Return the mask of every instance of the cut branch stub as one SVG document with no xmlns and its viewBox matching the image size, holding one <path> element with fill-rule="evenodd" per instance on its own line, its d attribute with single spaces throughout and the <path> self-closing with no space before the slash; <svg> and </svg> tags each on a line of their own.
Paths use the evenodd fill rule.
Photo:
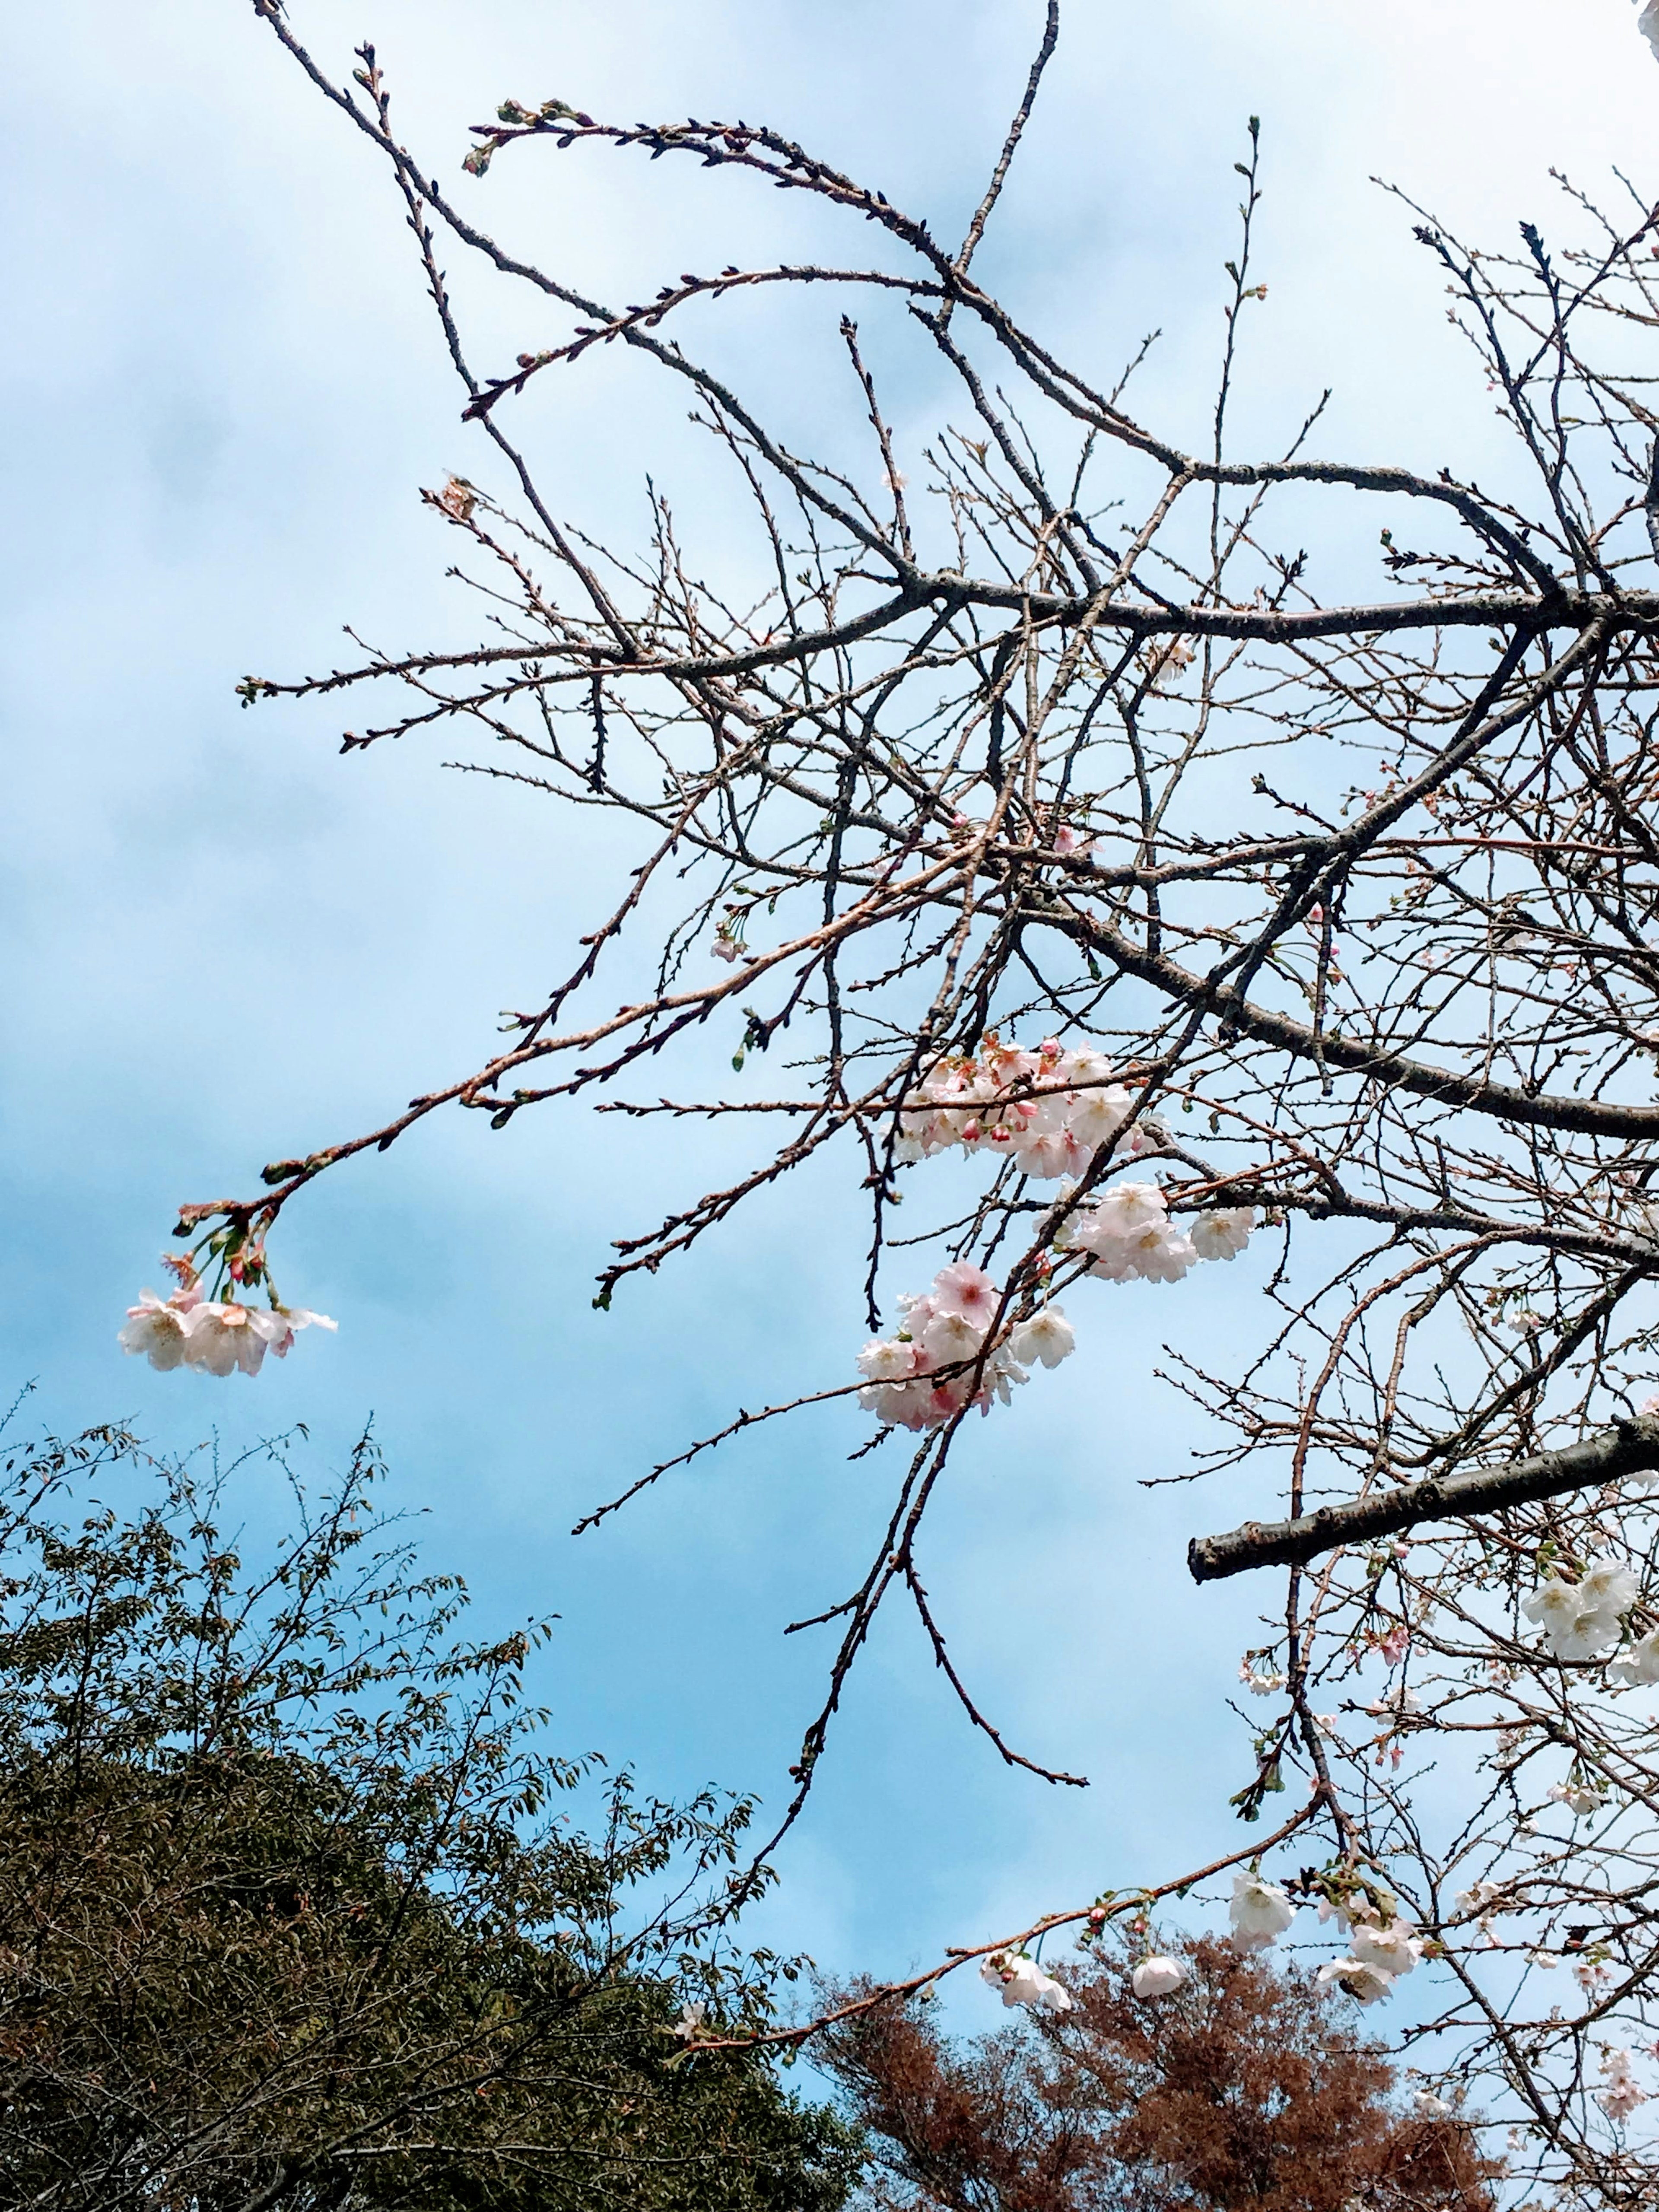
<svg viewBox="0 0 1659 2212">
<path fill-rule="evenodd" d="M 1570 1447 L 1450 1478 L 1431 1478 L 1316 1510 L 1295 1520 L 1269 1524 L 1249 1521 L 1230 1533 L 1192 1540 L 1187 1551 L 1189 1572 L 1200 1583 L 1269 1565 L 1301 1565 L 1327 1551 L 1392 1534 L 1426 1521 L 1459 1518 L 1613 1481 L 1631 1474 L 1659 1469 L 1659 1416 L 1642 1416 L 1618 1422 L 1613 1429 Z"/>
</svg>

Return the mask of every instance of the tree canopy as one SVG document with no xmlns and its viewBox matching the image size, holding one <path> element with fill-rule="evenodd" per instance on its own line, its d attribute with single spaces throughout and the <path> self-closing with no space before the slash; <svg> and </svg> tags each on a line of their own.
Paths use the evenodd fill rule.
<svg viewBox="0 0 1659 2212">
<path fill-rule="evenodd" d="M 252 1558 L 224 1523 L 252 1488 L 248 1467 L 205 1480 L 110 1427 L 6 1452 L 0 1493 L 0 2195 L 47 2212 L 373 2212 L 607 2207 L 716 2212 L 835 2212 L 859 2165 L 854 2136 L 824 2109 L 788 2094 L 752 2051 L 698 2049 L 701 2036 L 763 2025 L 792 1961 L 737 1950 L 718 1915 L 750 1806 L 710 1793 L 674 1806 L 544 1748 L 545 1714 L 523 1703 L 523 1668 L 540 1627 L 479 1644 L 458 1634 L 464 1591 L 452 1577 L 418 1573 L 410 1549 L 374 1511 L 375 1451 L 366 1439 L 336 1488 L 288 1490 L 289 1533 Z M 599 1832 L 583 1835 L 560 1802 L 598 1790 Z"/>
</svg>

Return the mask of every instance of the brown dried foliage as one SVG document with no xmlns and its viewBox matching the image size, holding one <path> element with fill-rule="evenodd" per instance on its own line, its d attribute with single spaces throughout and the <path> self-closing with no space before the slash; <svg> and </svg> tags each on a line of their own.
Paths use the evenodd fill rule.
<svg viewBox="0 0 1659 2212">
<path fill-rule="evenodd" d="M 1342 2212 L 1345 2207 L 1396 2208 L 1403 2212 L 1490 2212 L 1495 2165 L 1482 2158 L 1463 2119 L 1407 2113 L 1395 2101 L 1396 2075 L 1375 2044 L 1354 2033 L 1346 2005 L 1303 1971 L 1243 1956 L 1224 1943 L 1205 1938 L 1176 1946 L 1191 1965 L 1191 1979 L 1175 1996 L 1143 2003 L 1132 1995 L 1129 1954 L 1097 1955 L 1066 1972 L 1075 2008 L 1059 2021 L 1023 2024 L 961 2045 L 942 2036 L 923 2005 L 883 2005 L 834 2031 L 825 2057 L 877 2147 L 871 2205 L 948 2208 L 948 2212 Z"/>
</svg>

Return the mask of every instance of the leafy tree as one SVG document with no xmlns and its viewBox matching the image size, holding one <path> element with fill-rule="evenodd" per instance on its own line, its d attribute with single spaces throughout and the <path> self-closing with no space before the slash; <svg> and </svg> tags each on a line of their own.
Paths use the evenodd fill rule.
<svg viewBox="0 0 1659 2212">
<path fill-rule="evenodd" d="M 1396 2077 L 1375 2044 L 1356 2037 L 1338 2008 L 1343 2002 L 1308 1973 L 1204 1939 L 1173 1946 L 1188 1973 L 1178 1991 L 1144 2001 L 1133 1996 L 1127 1950 L 1101 1951 L 1066 1974 L 1073 2009 L 1041 2023 L 1028 2011 L 1013 2028 L 955 2045 L 940 2033 L 927 2002 L 885 2003 L 850 2016 L 829 2034 L 825 2057 L 878 2146 L 866 2203 L 884 2207 L 944 2206 L 952 2212 L 1343 2212 L 1343 2207 L 1393 2207 L 1399 2212 L 1486 2212 L 1494 2167 L 1479 2156 L 1465 2122 L 1444 2107 L 1407 2113 L 1390 2100 Z"/>
<path fill-rule="evenodd" d="M 641 1797 L 625 1774 L 603 1783 L 604 1830 L 591 1841 L 550 1808 L 594 1771 L 543 1747 L 544 1714 L 522 1703 L 524 1662 L 544 1628 L 474 1644 L 455 1632 L 465 1593 L 453 1577 L 416 1574 L 412 1552 L 370 1504 L 379 1462 L 366 1437 L 332 1495 L 291 1485 L 295 1528 L 258 1565 L 245 1564 L 222 1522 L 228 1484 L 149 1458 L 130 1434 L 106 1428 L 9 1452 L 0 1495 L 0 2195 L 39 2208 L 190 2207 L 190 2212 L 603 2206 L 833 2212 L 858 2166 L 854 2136 L 832 2116 L 788 2094 L 753 2052 L 698 2049 L 700 2037 L 763 2023 L 787 1960 L 737 1951 L 718 1917 L 749 1803 L 705 1793 L 684 1807 Z M 134 1481 L 146 1484 L 137 1504 L 85 1504 Z"/>
</svg>

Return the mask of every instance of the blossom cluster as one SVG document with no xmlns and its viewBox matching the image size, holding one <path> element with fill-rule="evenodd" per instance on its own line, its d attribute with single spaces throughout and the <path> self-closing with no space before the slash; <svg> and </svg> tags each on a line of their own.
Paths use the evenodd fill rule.
<svg viewBox="0 0 1659 2212">
<path fill-rule="evenodd" d="M 1028 1954 L 1003 1950 L 992 1953 L 981 1966 L 981 1978 L 1000 1990 L 1004 2006 L 1032 2005 L 1057 2015 L 1073 2009 L 1073 1998 L 1061 1984 L 1045 1972 Z"/>
<path fill-rule="evenodd" d="M 1024 1174 L 1041 1181 L 1081 1175 L 1103 1146 L 1113 1143 L 1133 1109 L 1133 1095 L 1115 1079 L 1111 1063 L 1093 1049 L 1062 1050 L 1057 1040 L 1046 1039 L 1034 1054 L 1002 1044 L 992 1034 L 977 1056 L 950 1056 L 934 1064 L 901 1113 L 896 1158 L 912 1162 L 955 1146 L 1012 1158 Z M 1152 1117 L 1142 1117 L 1124 1143 L 1125 1157 L 1159 1147 L 1167 1134 Z"/>
<path fill-rule="evenodd" d="M 1184 1229 L 1170 1217 L 1165 1193 L 1154 1183 L 1126 1182 L 1112 1185 L 1092 1207 L 1081 1211 L 1063 1224 L 1055 1241 L 1061 1249 L 1085 1253 L 1091 1257 L 1091 1273 L 1115 1281 L 1141 1279 L 1165 1282 L 1179 1281 L 1199 1261 L 1231 1260 L 1245 1249 L 1255 1224 L 1255 1210 L 1249 1206 L 1218 1209 L 1200 1213 Z"/>
<path fill-rule="evenodd" d="M 860 1405 L 886 1424 L 919 1431 L 939 1425 L 972 1403 L 986 1413 L 994 1399 L 1008 1404 L 1012 1387 L 1028 1381 L 1033 1364 L 1056 1367 L 1075 1347 L 1075 1333 L 1060 1307 L 1050 1304 L 1014 1326 L 1002 1340 L 983 1352 L 1003 1295 L 990 1276 L 968 1261 L 958 1261 L 940 1270 L 929 1293 L 899 1297 L 900 1326 L 891 1337 L 872 1339 L 857 1354 Z M 1152 1184 L 1124 1183 L 1109 1189 L 1097 1205 L 1067 1226 L 1062 1245 L 1093 1255 L 1091 1273 L 1115 1279 L 1176 1280 L 1199 1259 L 1231 1258 L 1244 1248 L 1255 1220 L 1253 1208 L 1220 1209 L 1199 1216 L 1188 1234 L 1171 1223 L 1163 1192 Z"/>
<path fill-rule="evenodd" d="M 1648 2094 L 1634 2081 L 1629 2050 L 1604 2047 L 1600 2062 L 1604 2082 L 1595 2100 L 1609 2118 L 1622 2123 L 1642 2104 L 1648 2100 Z"/>
<path fill-rule="evenodd" d="M 1388 1919 L 1369 1895 L 1339 1903 L 1323 1899 L 1319 1908 L 1322 1920 L 1334 1918 L 1347 1935 L 1348 1955 L 1322 1966 L 1316 1977 L 1322 1984 L 1336 1983 L 1366 2007 L 1388 1996 L 1397 1979 L 1413 1971 L 1425 1948 L 1413 1920 L 1396 1905 Z M 1267 1948 L 1291 1926 L 1297 1909 L 1284 1888 L 1250 1870 L 1237 1874 L 1229 1912 L 1235 1948 L 1249 1954 Z"/>
<path fill-rule="evenodd" d="M 1556 1570 L 1520 1607 L 1525 1617 L 1540 1626 L 1552 1655 L 1559 1659 L 1581 1660 L 1595 1657 L 1620 1641 L 1622 1618 L 1637 1599 L 1638 1584 L 1629 1570 L 1609 1564 L 1589 1569 L 1577 1583 L 1566 1580 Z M 1630 1680 L 1644 1679 L 1638 1668 Z"/>
<path fill-rule="evenodd" d="M 1003 1297 L 988 1273 L 964 1261 L 940 1269 L 928 1294 L 900 1297 L 901 1326 L 893 1337 L 868 1341 L 856 1360 L 866 1386 L 859 1393 L 860 1405 L 884 1422 L 918 1431 L 940 1425 L 972 1402 L 987 1412 L 994 1398 L 1008 1403 L 1012 1386 L 1027 1382 L 1032 1364 L 1054 1367 L 1074 1349 L 1074 1333 L 1060 1308 L 1049 1304 L 1016 1325 L 978 1362 Z"/>
<path fill-rule="evenodd" d="M 223 1377 L 239 1370 L 250 1376 L 258 1374 L 268 1351 L 286 1358 L 298 1331 L 313 1324 L 332 1331 L 337 1324 L 325 1315 L 274 1304 L 266 1309 L 204 1298 L 193 1270 L 183 1269 L 180 1288 L 165 1300 L 149 1289 L 142 1291 L 117 1340 L 127 1355 L 147 1355 L 150 1364 L 161 1371 L 184 1367 Z"/>
<path fill-rule="evenodd" d="M 1322 1983 L 1336 1982 L 1363 2005 L 1370 2005 L 1388 1996 L 1399 1978 L 1412 1972 L 1423 1953 L 1423 1943 L 1410 1917 L 1397 1908 L 1386 1923 L 1373 1907 L 1361 1915 L 1332 1908 L 1348 1928 L 1348 1955 L 1322 1966 L 1317 1978 Z"/>
</svg>

